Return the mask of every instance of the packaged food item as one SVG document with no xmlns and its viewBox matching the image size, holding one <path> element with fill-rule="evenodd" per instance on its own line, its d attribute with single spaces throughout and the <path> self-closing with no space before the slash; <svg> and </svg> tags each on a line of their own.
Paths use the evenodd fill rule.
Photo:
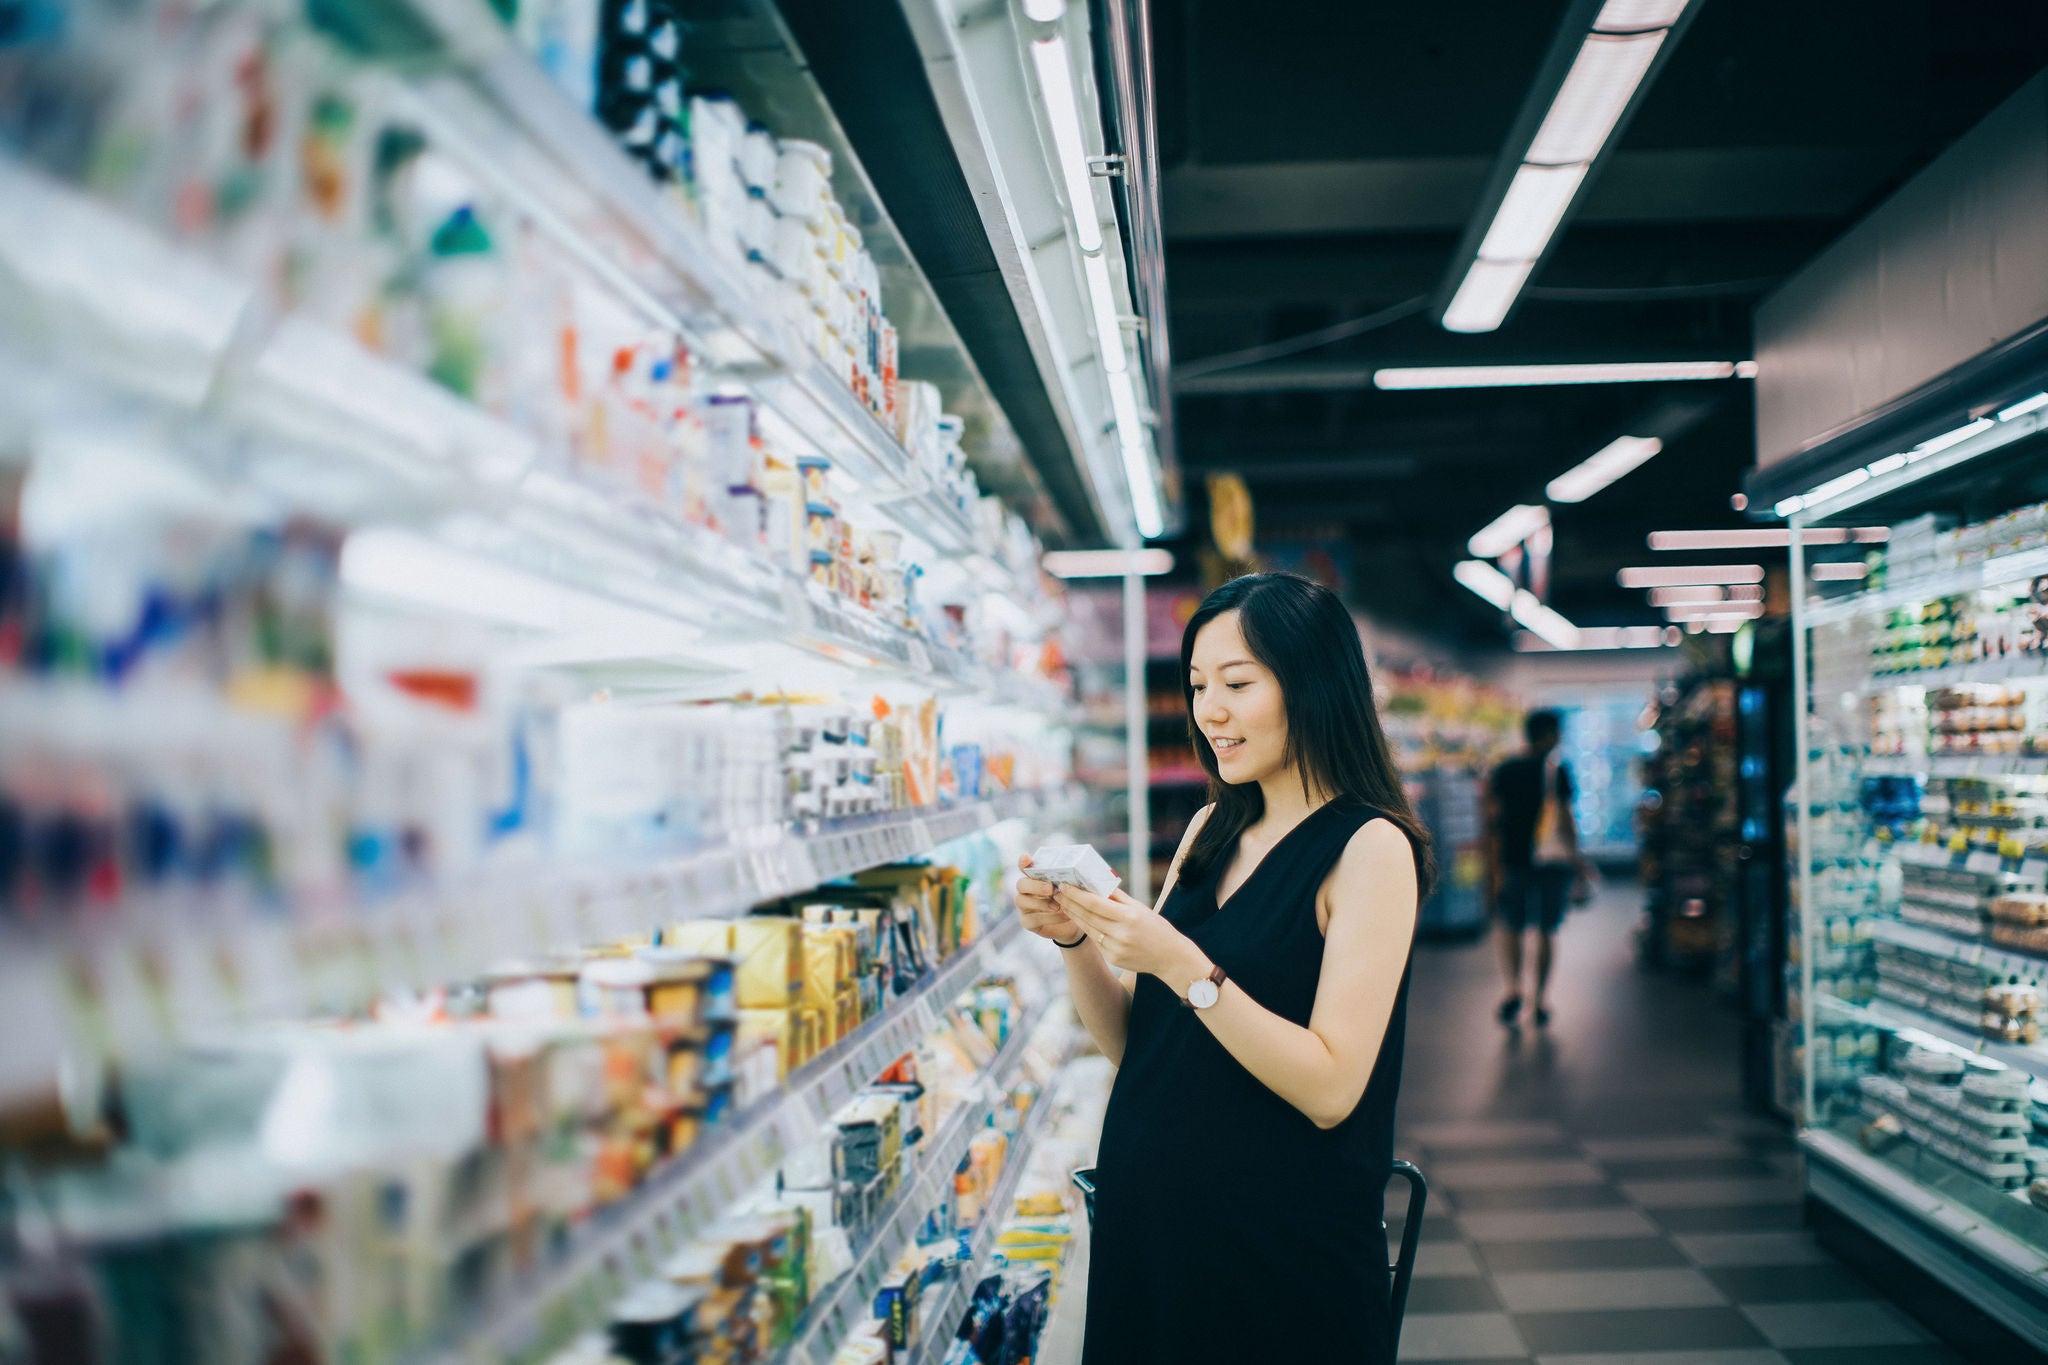
<svg viewBox="0 0 2048 1365">
<path fill-rule="evenodd" d="M 1045 845 L 1034 851 L 1028 873 L 1031 877 L 1061 885 L 1075 885 L 1101 896 L 1108 896 L 1121 881 L 1091 845 Z"/>
</svg>

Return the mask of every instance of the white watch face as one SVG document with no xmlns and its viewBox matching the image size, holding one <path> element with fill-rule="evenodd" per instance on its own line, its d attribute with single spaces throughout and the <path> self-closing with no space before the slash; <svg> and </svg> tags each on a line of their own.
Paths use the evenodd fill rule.
<svg viewBox="0 0 2048 1365">
<path fill-rule="evenodd" d="M 1212 1006 L 1219 1000 L 1219 988 L 1213 980 L 1206 977 L 1198 980 L 1190 986 L 1187 997 L 1190 1005 L 1197 1009 L 1204 1009 Z"/>
</svg>

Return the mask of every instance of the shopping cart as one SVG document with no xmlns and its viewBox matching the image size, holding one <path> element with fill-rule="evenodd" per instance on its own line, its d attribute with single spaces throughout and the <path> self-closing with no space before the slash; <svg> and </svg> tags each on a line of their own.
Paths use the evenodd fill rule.
<svg viewBox="0 0 2048 1365">
<path fill-rule="evenodd" d="M 1408 1183 L 1409 1195 L 1398 1252 L 1390 1270 L 1391 1341 L 1389 1360 L 1397 1360 L 1406 1300 L 1417 1257 L 1421 1227 L 1429 1189 L 1423 1173 L 1413 1164 L 1404 1160 L 1395 1160 L 1390 1178 L 1399 1176 Z M 1073 1184 L 1082 1191 L 1087 1216 L 1092 1227 L 1095 1203 L 1094 1168 L 1081 1168 L 1070 1173 Z"/>
</svg>

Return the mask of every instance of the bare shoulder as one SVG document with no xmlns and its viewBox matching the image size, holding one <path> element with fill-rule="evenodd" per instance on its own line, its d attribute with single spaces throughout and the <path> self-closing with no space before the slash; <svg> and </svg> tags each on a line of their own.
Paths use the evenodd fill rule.
<svg viewBox="0 0 2048 1365">
<path fill-rule="evenodd" d="M 1321 889 L 1325 904 L 1364 902 L 1384 903 L 1390 892 L 1412 912 L 1416 901 L 1417 885 L 1414 848 L 1405 832 L 1386 818 L 1374 818 L 1361 825 L 1351 836 Z"/>
</svg>

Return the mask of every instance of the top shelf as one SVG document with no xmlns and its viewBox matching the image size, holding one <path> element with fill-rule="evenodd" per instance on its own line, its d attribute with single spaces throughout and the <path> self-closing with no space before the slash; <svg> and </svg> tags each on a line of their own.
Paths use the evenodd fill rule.
<svg viewBox="0 0 2048 1365">
<path fill-rule="evenodd" d="M 2048 547 L 1991 557 L 1982 561 L 1846 597 L 1807 601 L 1803 622 L 1810 627 L 1837 623 L 1865 615 L 1887 612 L 1903 606 L 1979 590 L 2021 584 L 2048 572 Z"/>
</svg>

